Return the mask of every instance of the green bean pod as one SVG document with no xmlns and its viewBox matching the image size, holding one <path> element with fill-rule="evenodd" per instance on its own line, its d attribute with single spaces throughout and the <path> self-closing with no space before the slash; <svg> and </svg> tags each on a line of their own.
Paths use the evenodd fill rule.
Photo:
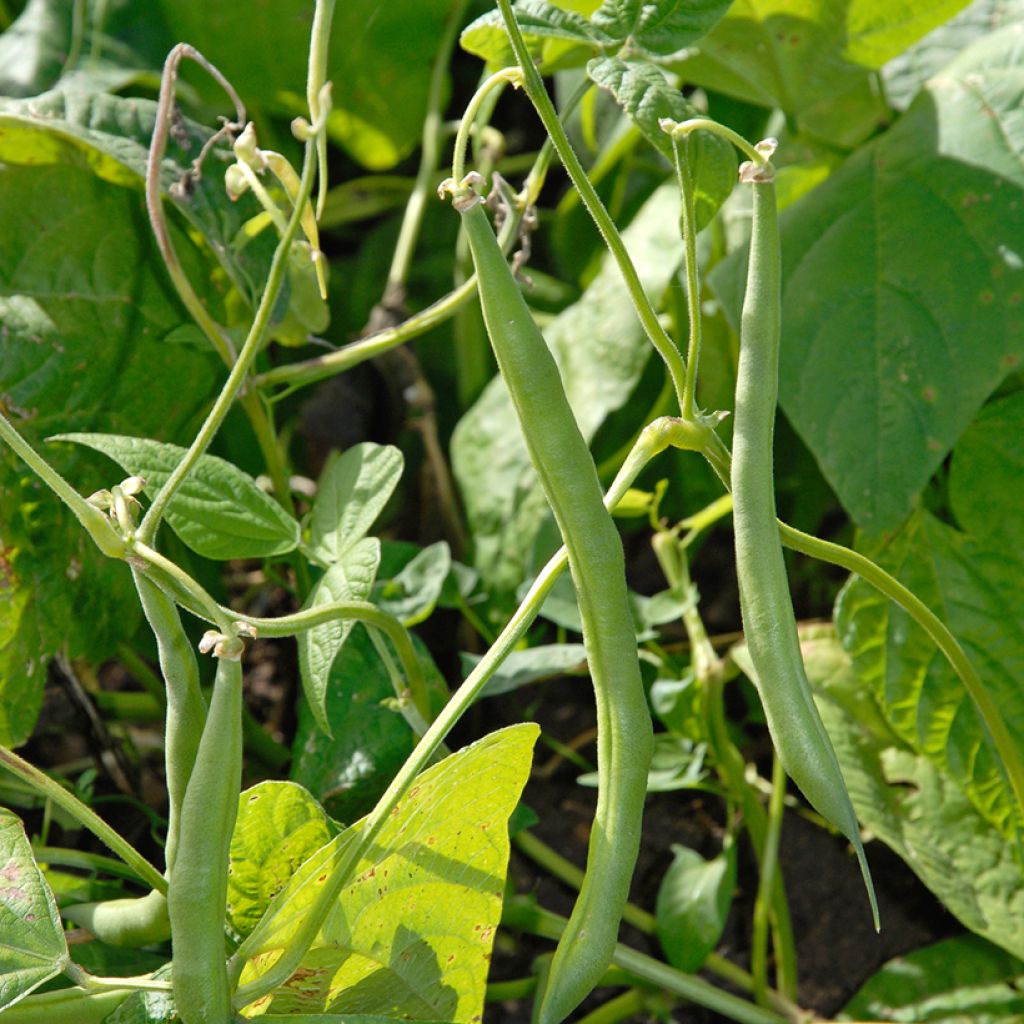
<svg viewBox="0 0 1024 1024">
<path fill-rule="evenodd" d="M 134 580 L 146 618 L 157 640 L 159 661 L 167 690 L 165 730 L 165 775 L 168 792 L 169 820 L 165 851 L 166 869 L 170 871 L 176 855 L 182 802 L 195 759 L 206 715 L 206 707 L 201 693 L 197 661 L 174 604 L 159 587 L 139 571 L 133 570 Z M 171 934 L 165 896 L 155 890 L 138 899 L 120 899 L 78 905 L 65 909 L 67 919 L 85 928 L 102 941 L 118 946 L 139 947 L 166 940 Z"/>
<path fill-rule="evenodd" d="M 232 1021 L 231 996 L 226 967 L 225 923 L 230 842 L 237 813 L 242 767 L 242 672 L 240 660 L 220 657 L 209 710 L 182 805 L 179 841 L 169 880 L 168 903 L 172 933 L 173 956 L 172 979 L 176 1008 L 183 1024 L 227 1024 Z"/>
<path fill-rule="evenodd" d="M 773 444 L 778 385 L 778 369 L 781 323 L 781 268 L 777 210 L 771 164 L 759 169 L 749 164 L 746 178 L 753 190 L 753 215 L 747 284 L 742 312 L 731 477 L 737 570 L 744 632 L 769 730 L 782 765 L 813 807 L 850 840 L 859 859 L 877 928 L 877 906 L 857 822 L 834 749 L 814 703 L 803 662 L 776 519 L 773 473 Z"/>
<path fill-rule="evenodd" d="M 552 354 L 532 318 L 498 244 L 483 207 L 475 203 L 463 212 L 463 222 L 472 252 L 486 327 L 503 377 L 511 394 L 532 460 L 564 540 L 577 595 L 597 704 L 599 792 L 585 878 L 573 914 L 556 950 L 539 1017 L 540 1024 L 558 1024 L 592 991 L 610 962 L 639 847 L 648 768 L 653 745 L 652 728 L 640 676 L 635 633 L 627 599 L 623 551 L 619 535 L 605 506 L 595 466 L 568 402 Z"/>
</svg>

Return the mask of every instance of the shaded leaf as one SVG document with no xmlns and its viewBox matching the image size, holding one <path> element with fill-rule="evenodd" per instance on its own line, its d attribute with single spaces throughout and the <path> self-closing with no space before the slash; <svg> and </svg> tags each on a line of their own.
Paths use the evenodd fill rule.
<svg viewBox="0 0 1024 1024">
<path fill-rule="evenodd" d="M 504 381 L 496 377 L 457 425 L 452 440 L 453 469 L 462 492 L 475 549 L 475 565 L 488 587 L 512 592 L 524 576 L 530 547 L 547 513 L 546 501 L 532 466 Z M 608 259 L 582 298 L 553 320 L 543 333 L 558 362 L 570 402 L 584 437 L 591 439 L 607 415 L 624 405 L 638 382 L 652 350 L 634 314 L 625 286 L 615 263 Z M 674 183 L 656 191 L 623 234 L 647 293 L 658 301 L 673 278 L 681 256 L 678 231 L 678 196 Z"/>
<path fill-rule="evenodd" d="M 0 37 L 0 95 L 21 97 L 37 95 L 46 89 L 60 74 L 67 59 L 70 40 L 71 12 L 71 0 L 28 0 L 20 14 Z"/>
<path fill-rule="evenodd" d="M 0 932 L 3 936 L 3 944 L 0 948 L 0 1011 L 10 1007 L 44 982 L 60 973 L 68 962 L 69 956 L 55 900 L 33 858 L 31 849 L 20 818 L 0 807 Z"/>
<path fill-rule="evenodd" d="M 326 709 L 328 682 L 333 664 L 349 636 L 356 620 L 337 618 L 302 632 L 298 638 L 300 676 L 306 699 L 319 727 L 329 734 L 331 728 Z M 375 538 L 363 538 L 345 551 L 338 562 L 331 567 L 317 583 L 304 605 L 307 609 L 334 603 L 366 600 L 370 596 L 380 559 L 380 542 Z"/>
<path fill-rule="evenodd" d="M 859 524 L 874 529 L 892 528 L 909 514 L 913 500 L 1002 377 L 1024 358 L 1024 323 L 1017 310 L 1024 294 L 1024 263 L 1017 240 L 1024 232 L 1024 136 L 1017 124 L 1020 93 L 1024 86 L 1017 31 L 1005 30 L 970 48 L 926 89 L 893 130 L 861 150 L 828 179 L 782 214 L 783 342 L 780 360 L 780 401 L 790 421 L 808 444 L 848 512 Z M 745 254 L 735 253 L 709 276 L 733 323 L 738 322 Z"/>
<path fill-rule="evenodd" d="M 841 1020 L 913 1021 L 917 1024 L 1009 1024 L 1024 1016 L 1024 963 L 995 946 L 975 936 L 963 935 L 916 950 L 888 962 L 863 985 L 837 1018 Z"/>
<path fill-rule="evenodd" d="M 670 964 L 679 970 L 689 973 L 696 972 L 721 938 L 736 887 L 736 862 L 735 847 L 731 844 L 713 859 L 706 860 L 696 851 L 680 845 L 672 845 L 674 859 L 659 887 L 656 903 L 657 934 L 662 948 Z"/>
<path fill-rule="evenodd" d="M 925 755 L 916 752 L 895 730 L 889 720 L 891 710 L 857 674 L 830 626 L 801 631 L 802 647 L 810 681 L 844 775 L 858 818 L 867 829 L 898 853 L 921 880 L 965 926 L 1019 957 L 1024 951 L 1024 889 L 1017 846 L 992 824 L 959 784 Z"/>
<path fill-rule="evenodd" d="M 167 506 L 166 521 L 185 544 L 202 556 L 218 560 L 265 557 L 287 553 L 299 544 L 299 524 L 277 502 L 260 489 L 253 478 L 225 460 L 215 456 L 203 455 Z M 129 474 L 144 477 L 147 497 L 154 498 L 186 453 L 186 449 L 146 438 L 104 434 L 69 433 L 54 436 L 51 440 L 80 444 L 106 454 Z"/>
<path fill-rule="evenodd" d="M 447 542 L 440 541 L 420 551 L 397 575 L 375 587 L 374 600 L 381 608 L 391 614 L 409 628 L 425 620 L 433 613 L 452 568 L 451 554 Z"/>
<path fill-rule="evenodd" d="M 591 17 L 591 24 L 613 38 L 628 53 L 636 53 L 652 59 L 668 59 L 684 50 L 703 36 L 720 20 L 730 6 L 732 0 L 634 0 L 605 0 Z"/>
<path fill-rule="evenodd" d="M 325 711 L 331 731 L 325 732 L 317 723 L 307 703 L 300 704 L 290 777 L 311 791 L 335 819 L 349 823 L 370 809 L 413 748 L 415 739 L 405 719 L 393 705 L 394 686 L 367 632 L 361 627 L 352 632 L 329 672 L 325 692 Z M 413 642 L 425 674 L 435 711 L 442 707 L 446 690 L 444 680 L 424 646 L 413 636 Z"/>
<path fill-rule="evenodd" d="M 670 137 L 658 126 L 661 118 L 669 118 L 680 122 L 699 115 L 699 111 L 686 100 L 679 89 L 672 86 L 659 68 L 644 62 L 624 61 L 616 57 L 606 57 L 589 61 L 586 72 L 594 82 L 611 93 L 640 129 L 646 139 L 671 163 L 675 161 Z M 733 146 L 720 137 L 706 132 L 698 132 L 691 137 L 684 151 L 694 182 L 697 231 L 707 225 L 731 192 L 736 181 L 737 163 Z"/>
<path fill-rule="evenodd" d="M 239 811 L 231 841 L 228 886 L 228 919 L 234 929 L 243 937 L 252 930 L 270 903 L 302 863 L 336 834 L 321 806 L 305 788 L 293 782 L 264 781 L 240 793 Z"/>
<path fill-rule="evenodd" d="M 309 522 L 311 551 L 331 564 L 339 561 L 346 551 L 366 535 L 390 498 L 401 476 L 404 461 L 400 450 L 392 446 L 364 442 L 353 446 L 342 454 L 331 456 L 322 472 Z"/>
<path fill-rule="evenodd" d="M 419 143 L 427 99 L 433 54 L 439 44 L 450 5 L 449 0 L 392 0 L 384 5 L 375 0 L 348 0 L 334 9 L 327 76 L 335 85 L 328 128 L 330 136 L 368 169 L 382 170 L 393 166 Z M 254 5 L 244 0 L 220 0 L 215 4 L 197 4 L 189 0 L 161 0 L 158 5 L 171 37 L 190 41 L 224 73 L 250 105 L 281 116 L 309 115 L 305 105 L 306 73 L 313 8 L 306 0 L 278 0 L 273 4 Z M 222 98 L 204 82 L 202 87 L 220 103 Z"/>
<path fill-rule="evenodd" d="M 480 698 L 496 696 L 535 682 L 545 680 L 585 666 L 586 652 L 583 644 L 548 644 L 520 650 L 513 650 L 502 662 L 481 691 Z M 480 659 L 479 656 L 462 653 L 461 657 L 464 674 L 468 674 Z"/>
<path fill-rule="evenodd" d="M 1021 502 L 1021 483 L 1024 479 L 1024 392 L 1018 392 L 986 405 L 971 424 L 955 447 L 949 481 L 949 496 L 953 511 L 965 531 L 982 540 L 997 541 L 1001 538 L 1014 547 L 1024 532 L 1024 509 Z"/>
<path fill-rule="evenodd" d="M 984 817 L 1011 839 L 1019 817 L 1000 762 L 979 715 L 956 675 L 921 629 L 904 612 L 860 580 L 846 585 L 836 605 L 836 626 L 845 648 L 850 652 L 856 672 L 886 712 L 888 722 L 914 752 L 928 758 L 966 794 Z M 1015 551 L 987 548 L 925 514 L 918 515 L 889 543 L 864 544 L 866 551 L 938 613 L 964 646 L 1013 737 L 1024 744 L 1024 696 L 1019 683 L 1024 674 L 1024 619 L 1019 606 L 1020 581 L 1024 574 L 1024 563 Z"/>
<path fill-rule="evenodd" d="M 779 107 L 792 116 L 858 86 L 868 75 L 964 7 L 969 0 L 938 0 L 924 5 L 916 0 L 808 0 L 796 7 L 790 0 L 736 0 L 711 32 L 696 44 L 694 55 L 677 66 L 685 79 L 763 106 Z"/>
<path fill-rule="evenodd" d="M 356 864 L 348 884 L 301 967 L 302 986 L 284 986 L 270 997 L 268 1010 L 279 1012 L 359 1012 L 411 1019 L 468 1022 L 481 1015 L 492 941 L 500 916 L 508 852 L 507 823 L 527 777 L 538 727 L 526 723 L 493 733 L 421 774 L 382 827 L 370 855 Z M 359 822 L 305 863 L 253 933 L 255 957 L 247 962 L 240 982 L 253 981 L 287 944 L 325 880 L 362 827 Z"/>
<path fill-rule="evenodd" d="M 176 1014 L 173 996 L 170 991 L 140 991 L 132 994 L 112 1013 L 104 1019 L 104 1024 L 178 1024 L 179 1019 Z M 171 964 L 155 972 L 156 979 L 171 980 Z"/>
</svg>

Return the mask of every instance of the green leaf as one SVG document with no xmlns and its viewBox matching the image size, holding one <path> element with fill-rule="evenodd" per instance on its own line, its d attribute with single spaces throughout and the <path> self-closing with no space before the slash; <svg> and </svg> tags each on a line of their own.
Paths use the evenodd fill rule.
<svg viewBox="0 0 1024 1024">
<path fill-rule="evenodd" d="M 669 136 L 658 126 L 661 118 L 683 121 L 700 115 L 683 96 L 680 90 L 672 86 L 660 69 L 646 62 L 624 61 L 615 56 L 589 61 L 586 72 L 596 84 L 609 91 L 641 130 L 645 137 L 670 163 L 674 162 L 673 146 Z M 737 166 L 733 146 L 720 137 L 706 132 L 697 132 L 684 150 L 694 180 L 697 229 L 705 227 L 732 191 L 736 180 Z"/>
<path fill-rule="evenodd" d="M 495 696 L 512 691 L 526 685 L 556 677 L 586 665 L 586 651 L 582 644 L 548 644 L 521 650 L 513 650 L 504 660 L 485 685 L 480 694 L 480 698 Z M 461 657 L 464 674 L 468 674 L 480 659 L 480 656 L 462 653 Z"/>
<path fill-rule="evenodd" d="M 446 542 L 440 541 L 420 551 L 397 575 L 375 587 L 374 600 L 382 609 L 388 612 L 409 628 L 427 619 L 436 607 L 452 567 L 451 552 Z"/>
<path fill-rule="evenodd" d="M 630 0 L 605 0 L 591 18 L 591 25 L 615 39 L 624 51 L 653 59 L 669 59 L 683 51 L 707 33 L 723 17 L 733 0 Z"/>
<path fill-rule="evenodd" d="M 1024 20 L 1024 2 L 1020 0 L 972 0 L 960 13 L 932 31 L 917 43 L 884 65 L 882 74 L 887 102 L 900 111 L 908 107 L 921 87 L 960 53 L 980 38 L 1008 25 Z"/>
<path fill-rule="evenodd" d="M 239 798 L 239 811 L 231 841 L 228 887 L 228 918 L 233 928 L 243 937 L 249 934 L 273 899 L 303 862 L 337 834 L 321 806 L 307 790 L 294 782 L 264 781 L 243 792 Z"/>
<path fill-rule="evenodd" d="M 735 0 L 725 17 L 695 46 L 695 55 L 676 66 L 686 80 L 765 106 L 777 107 L 794 116 L 815 105 L 857 87 L 872 72 L 967 5 L 968 0 L 935 0 L 924 5 L 917 0 L 808 0 L 797 7 L 789 0 Z"/>
<path fill-rule="evenodd" d="M 702 737 L 705 733 L 701 688 L 695 684 L 695 674 L 689 670 L 681 679 L 659 678 L 651 685 L 649 693 L 650 704 L 655 713 L 664 725 L 673 733 L 694 739 Z"/>
<path fill-rule="evenodd" d="M 823 719 L 833 743 L 859 820 L 870 832 L 893 849 L 937 897 L 967 927 L 1019 957 L 1024 953 L 1024 892 L 1017 844 L 995 827 L 957 781 L 905 741 L 889 722 L 894 706 L 879 700 L 872 687 L 859 677 L 831 627 L 818 626 L 800 633 L 809 678 Z"/>
<path fill-rule="evenodd" d="M 317 495 L 310 516 L 310 547 L 314 554 L 331 564 L 339 561 L 348 550 L 366 535 L 387 503 L 400 479 L 404 461 L 400 450 L 392 446 L 364 442 L 353 446 L 341 455 L 332 455 L 321 473 Z"/>
<path fill-rule="evenodd" d="M 263 1024 L 394 1024 L 396 1018 L 387 1016 L 379 1016 L 359 1014 L 269 1014 L 260 1018 Z M 449 1022 L 431 1021 L 423 1021 L 419 1024 L 449 1024 Z"/>
<path fill-rule="evenodd" d="M 432 55 L 439 44 L 450 7 L 449 0 L 392 0 L 384 5 L 375 0 L 348 0 L 334 8 L 326 78 L 335 83 L 332 113 L 328 122 L 329 135 L 363 165 L 375 171 L 393 167 L 420 142 L 430 80 Z M 220 0 L 215 4 L 197 4 L 190 0 L 160 0 L 158 6 L 172 38 L 190 41 L 227 76 L 249 105 L 277 115 L 309 115 L 305 105 L 305 84 L 313 7 L 304 0 L 280 0 L 268 5 L 254 5 L 244 0 Z M 204 84 L 207 93 L 221 103 L 223 99 Z"/>
<path fill-rule="evenodd" d="M 586 18 L 575 12 L 561 9 L 543 0 L 516 0 L 514 10 L 528 48 L 543 73 L 549 73 L 555 69 L 580 66 L 601 50 L 615 45 L 615 39 L 591 24 Z M 478 18 L 463 31 L 460 42 L 464 49 L 482 58 L 491 66 L 496 68 L 516 65 L 516 59 L 511 47 L 500 11 L 492 10 Z"/>
<path fill-rule="evenodd" d="M 295 549 L 299 540 L 299 524 L 273 499 L 260 489 L 253 478 L 225 460 L 215 456 L 203 455 L 167 506 L 166 521 L 186 545 L 202 556 L 217 560 L 267 557 L 283 554 Z M 107 455 L 129 474 L 144 477 L 146 495 L 152 500 L 187 453 L 185 448 L 144 438 L 105 434 L 67 433 L 49 439 L 81 444 Z"/>
<path fill-rule="evenodd" d="M 348 639 L 356 620 L 337 618 L 300 633 L 298 639 L 300 675 L 304 694 L 318 726 L 329 735 L 331 727 L 326 708 L 328 686 L 333 663 Z M 304 605 L 308 609 L 334 603 L 366 600 L 370 596 L 380 559 L 380 542 L 375 538 L 364 537 L 346 550 L 317 583 Z"/>
<path fill-rule="evenodd" d="M 457 425 L 452 440 L 453 468 L 462 492 L 475 549 L 475 564 L 487 586 L 511 593 L 523 578 L 530 547 L 547 513 L 546 502 L 529 458 L 515 412 L 503 381 L 496 377 Z M 607 415 L 623 406 L 636 386 L 652 350 L 636 318 L 617 265 L 608 259 L 582 298 L 553 320 L 543 333 L 558 361 L 566 390 L 583 435 L 591 439 Z M 678 228 L 678 194 L 674 184 L 657 189 L 623 234 L 647 293 L 657 302 L 673 279 L 681 257 Z"/>
<path fill-rule="evenodd" d="M 326 678 L 325 711 L 331 731 L 321 729 L 307 703 L 300 704 L 290 777 L 311 791 L 334 819 L 350 822 L 370 810 L 414 746 L 415 739 L 405 719 L 394 706 L 394 686 L 366 630 L 359 627 L 352 632 Z M 445 682 L 425 647 L 413 636 L 413 640 L 436 710 L 444 705 Z"/>
<path fill-rule="evenodd" d="M 983 815 L 1009 838 L 1013 838 L 1019 815 L 996 754 L 981 719 L 955 674 L 920 628 L 906 614 L 865 583 L 855 580 L 845 587 L 836 605 L 836 625 L 845 648 L 851 653 L 857 674 L 884 708 L 891 726 L 914 752 L 928 758 L 964 791 Z M 919 514 L 895 537 L 864 545 L 868 553 L 940 614 L 977 667 L 1012 736 L 1024 744 L 1024 695 L 1019 684 L 1024 672 L 1024 620 L 1018 603 L 1024 563 L 1015 550 L 985 547 L 926 514 Z"/>
<path fill-rule="evenodd" d="M 1024 234 L 1024 136 L 1016 128 L 1019 89 L 1024 88 L 1024 73 L 1017 60 L 1018 33 L 1006 29 L 972 47 L 929 86 L 892 130 L 858 153 L 822 184 L 789 208 L 782 218 L 783 286 L 783 342 L 780 360 L 780 400 L 789 419 L 811 449 L 847 511 L 861 525 L 874 530 L 894 527 L 908 515 L 915 497 L 1000 380 L 1024 358 L 1024 323 L 1018 311 L 1024 292 L 1024 261 L 1015 240 Z M 738 322 L 745 255 L 737 252 L 709 276 L 733 323 Z"/>
<path fill-rule="evenodd" d="M 982 540 L 1007 543 L 1014 547 L 1024 531 L 1024 511 L 1020 499 L 1020 482 L 1024 477 L 1024 392 L 1017 392 L 987 405 L 971 424 L 955 448 L 949 479 L 949 499 L 958 522 L 965 531 Z"/>
<path fill-rule="evenodd" d="M 3 936 L 3 945 L 0 949 L 0 1012 L 10 1007 L 47 980 L 61 973 L 70 958 L 55 900 L 33 858 L 31 848 L 20 819 L 9 811 L 0 807 L 0 932 Z"/>
<path fill-rule="evenodd" d="M 678 970 L 693 973 L 700 969 L 709 953 L 715 948 L 723 932 L 736 885 L 736 862 L 735 847 L 731 844 L 715 857 L 707 861 L 696 851 L 680 845 L 673 845 L 674 859 L 659 887 L 656 903 L 657 935 L 669 963 Z"/>
<path fill-rule="evenodd" d="M 889 961 L 866 982 L 838 1016 L 837 1020 L 913 1021 L 917 1024 L 1009 1024 L 1024 1017 L 1024 963 L 995 946 L 975 936 L 963 935 L 919 949 Z"/>
<path fill-rule="evenodd" d="M 494 933 L 499 920 L 509 850 L 507 824 L 527 777 L 538 727 L 528 723 L 501 730 L 451 756 L 420 775 L 378 833 L 371 852 L 354 867 L 350 880 L 301 966 L 303 985 L 282 987 L 273 994 L 267 1010 L 280 1013 L 357 1012 L 409 1019 L 469 1022 L 482 1016 L 484 991 Z M 242 985 L 257 978 L 278 949 L 286 947 L 321 886 L 363 826 L 359 822 L 306 862 L 274 903 L 253 935 L 255 956 L 244 967 Z"/>
</svg>

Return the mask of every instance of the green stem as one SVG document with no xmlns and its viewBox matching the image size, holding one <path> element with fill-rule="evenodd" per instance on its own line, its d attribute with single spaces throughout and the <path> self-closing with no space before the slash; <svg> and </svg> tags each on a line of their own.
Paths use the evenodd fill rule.
<svg viewBox="0 0 1024 1024">
<path fill-rule="evenodd" d="M 97 508 L 88 503 L 20 434 L 1 412 L 0 414 L 0 436 L 14 451 L 68 507 L 103 553 L 109 557 L 120 558 L 124 557 L 126 550 L 125 542 L 118 534 L 108 517 Z"/>
<path fill-rule="evenodd" d="M 283 984 L 299 966 L 358 861 L 375 840 L 381 827 L 415 778 L 430 762 L 450 730 L 472 704 L 495 671 L 516 646 L 538 613 L 544 599 L 567 564 L 567 555 L 564 546 L 548 561 L 500 635 L 432 723 L 365 821 L 357 840 L 353 842 L 319 893 L 287 949 L 268 971 L 255 981 L 238 989 L 234 1002 L 237 1007 L 245 1006 Z M 606 506 L 613 509 L 650 459 L 669 445 L 676 421 L 661 420 L 651 424 L 644 432 L 605 497 Z M 247 959 L 257 952 L 258 937 L 255 931 L 240 945 L 229 966 L 231 981 L 236 984 Z"/>
<path fill-rule="evenodd" d="M 117 655 L 123 665 L 149 696 L 162 705 L 166 705 L 166 695 L 163 682 L 144 659 L 125 642 L 118 645 Z"/>
<path fill-rule="evenodd" d="M 94 835 L 131 868 L 139 879 L 163 893 L 167 892 L 167 882 L 163 875 L 129 843 L 105 822 L 89 807 L 57 782 L 7 748 L 0 746 L 0 767 L 5 768 L 32 787 L 38 793 L 53 802 Z"/>
<path fill-rule="evenodd" d="M 118 991 L 88 992 L 78 988 L 67 988 L 61 990 L 31 995 L 4 1010 L 4 1024 L 102 1024 L 131 994 L 130 988 Z"/>
<path fill-rule="evenodd" d="M 1024 754 L 1010 733 L 996 703 L 957 639 L 937 615 L 906 587 L 869 558 L 855 551 L 804 533 L 779 521 L 779 532 L 783 543 L 792 549 L 822 561 L 840 566 L 859 576 L 906 611 L 934 642 L 958 676 L 987 728 L 1003 764 L 1019 808 L 1024 810 Z"/>
<path fill-rule="evenodd" d="M 525 91 L 537 111 L 558 155 L 622 273 L 633 304 L 645 332 L 665 363 L 672 380 L 681 408 L 686 374 L 683 357 L 663 327 L 645 291 L 616 226 L 603 204 L 574 151 L 526 45 L 512 9 L 511 0 L 497 0 L 512 46 L 522 71 Z"/>
<path fill-rule="evenodd" d="M 145 515 L 137 533 L 138 539 L 147 545 L 151 542 L 168 504 L 197 461 L 207 450 L 240 390 L 256 356 L 262 346 L 277 299 L 286 276 L 291 245 L 299 229 L 301 219 L 314 180 L 316 146 L 315 139 L 306 143 L 301 181 L 286 231 L 279 241 L 257 311 L 241 351 L 207 417 L 188 451 L 159 491 Z"/>
<path fill-rule="evenodd" d="M 460 121 L 454 144 L 452 163 L 452 179 L 456 186 L 461 183 L 465 175 L 466 154 L 468 149 L 470 135 L 474 127 L 477 116 L 484 103 L 495 90 L 502 90 L 509 84 L 522 84 L 522 76 L 518 68 L 503 68 L 486 78 L 477 89 L 467 105 Z"/>
<path fill-rule="evenodd" d="M 684 264 L 686 279 L 686 292 L 689 326 L 689 338 L 686 365 L 686 373 L 681 411 L 682 418 L 693 419 L 695 412 L 695 397 L 701 345 L 700 285 L 697 264 L 695 198 L 693 178 L 688 162 L 684 158 L 683 149 L 687 147 L 687 139 L 680 140 L 673 138 L 674 163 L 681 196 L 681 230 L 684 243 Z"/>
<path fill-rule="evenodd" d="M 57 864 L 102 874 L 106 874 L 130 881 L 136 881 L 138 877 L 137 873 L 124 865 L 121 861 L 99 854 L 74 849 L 33 844 L 32 849 L 34 859 L 41 864 Z"/>
<path fill-rule="evenodd" d="M 536 992 L 538 982 L 536 977 L 530 977 L 500 982 L 495 982 L 487 984 L 485 992 L 485 1003 L 521 1000 L 529 998 Z"/>
<path fill-rule="evenodd" d="M 428 197 L 437 185 L 435 179 L 440 160 L 441 141 L 443 136 L 443 108 L 446 76 L 462 19 L 469 0 L 457 0 L 449 11 L 440 43 L 433 65 L 427 101 L 427 109 L 422 131 L 421 158 L 413 190 L 407 203 L 384 292 L 386 298 L 400 294 L 404 288 L 420 231 Z"/>
<path fill-rule="evenodd" d="M 633 988 L 613 998 L 580 1019 L 577 1024 L 616 1024 L 633 1018 L 642 1013 L 646 1006 L 650 995 L 640 990 Z"/>
<path fill-rule="evenodd" d="M 312 124 L 317 131 L 316 136 L 318 179 L 318 196 L 316 206 L 317 220 L 322 214 L 328 189 L 328 161 L 326 129 L 322 122 L 321 93 L 326 83 L 331 27 L 336 0 L 316 0 L 311 35 L 307 76 L 307 103 Z"/>
<path fill-rule="evenodd" d="M 792 1024 L 794 1019 L 758 1006 L 716 988 L 701 978 L 685 974 L 663 963 L 620 944 L 616 946 L 611 963 L 628 971 L 639 978 L 742 1024 Z M 508 927 L 556 941 L 560 938 L 567 924 L 567 920 L 522 899 L 506 900 L 501 921 Z"/>
<path fill-rule="evenodd" d="M 69 963 L 64 969 L 63 973 L 80 988 L 92 993 L 124 990 L 170 992 L 172 987 L 169 980 L 155 979 L 149 976 L 121 977 L 102 977 L 93 975 L 74 963 Z"/>
<path fill-rule="evenodd" d="M 132 554 L 148 563 L 145 571 L 159 584 L 165 584 L 173 599 L 190 611 L 216 625 L 219 630 L 226 633 L 230 630 L 231 623 L 236 617 L 230 609 L 224 609 L 187 573 L 175 563 L 138 539 L 132 542 Z"/>
<path fill-rule="evenodd" d="M 768 824 L 760 857 L 760 876 L 753 917 L 753 929 L 751 959 L 751 971 L 754 982 L 754 996 L 759 1005 L 768 1005 L 768 936 L 772 897 L 774 892 L 778 865 L 778 853 L 784 809 L 787 777 L 779 757 L 775 756 L 773 760 L 772 789 L 768 813 Z"/>
<path fill-rule="evenodd" d="M 702 130 L 718 135 L 736 147 L 755 164 L 762 165 L 767 162 L 767 157 L 746 139 L 733 130 L 722 124 L 709 118 L 698 117 L 679 123 L 667 120 L 662 123 L 662 128 L 670 134 L 673 142 L 685 140 L 690 133 Z"/>
</svg>

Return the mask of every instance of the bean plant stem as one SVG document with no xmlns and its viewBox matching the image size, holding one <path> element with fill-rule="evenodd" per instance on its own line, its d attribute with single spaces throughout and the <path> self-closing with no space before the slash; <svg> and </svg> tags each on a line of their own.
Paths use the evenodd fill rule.
<svg viewBox="0 0 1024 1024">
<path fill-rule="evenodd" d="M 316 150 L 315 139 L 306 142 L 301 181 L 287 228 L 276 249 L 261 299 L 246 339 L 222 389 L 190 448 L 158 493 L 147 511 L 137 532 L 139 540 L 147 544 L 151 542 L 168 504 L 197 461 L 207 450 L 240 390 L 255 358 L 262 345 L 271 316 L 286 275 L 292 242 L 296 237 L 314 179 Z"/>
<path fill-rule="evenodd" d="M 77 964 L 69 963 L 62 972 L 79 987 L 89 992 L 100 992 L 125 990 L 169 992 L 172 984 L 166 980 L 156 979 L 149 976 L 123 977 L 104 977 L 92 975 Z"/>
<path fill-rule="evenodd" d="M 558 117 L 539 73 L 531 57 L 513 12 L 511 0 L 497 0 L 515 54 L 523 75 L 525 91 L 535 108 L 568 174 L 620 269 L 643 329 L 665 363 L 672 380 L 681 409 L 685 390 L 686 367 L 682 356 L 664 329 L 645 291 L 618 230 L 581 164 Z"/>
<path fill-rule="evenodd" d="M 727 1017 L 742 1024 L 792 1024 L 796 1019 L 759 1006 L 720 990 L 701 978 L 685 974 L 659 961 L 620 944 L 616 946 L 611 962 L 642 980 L 653 984 L 675 995 Z M 561 936 L 567 924 L 567 920 L 521 898 L 506 900 L 501 921 L 508 927 L 557 941 Z"/>
<path fill-rule="evenodd" d="M 427 109 L 423 126 L 420 163 L 412 192 L 407 203 L 384 291 L 385 300 L 401 293 L 404 288 L 420 231 L 428 197 L 433 193 L 436 184 L 434 180 L 440 161 L 440 153 L 443 134 L 443 104 L 446 78 L 461 22 L 469 0 L 457 0 L 448 12 L 443 33 L 433 66 L 427 100 Z"/>
<path fill-rule="evenodd" d="M 772 900 L 778 868 L 778 853 L 785 802 L 787 776 L 779 758 L 773 756 L 772 789 L 768 812 L 768 824 L 759 860 L 760 875 L 754 910 L 751 958 L 751 973 L 753 978 L 755 1000 L 761 1005 L 768 1005 L 768 934 Z"/>
<path fill-rule="evenodd" d="M 40 864 L 58 864 L 96 873 L 108 874 L 118 878 L 133 881 L 137 880 L 138 874 L 120 861 L 103 855 L 81 850 L 32 844 L 33 858 Z"/>
<path fill-rule="evenodd" d="M 105 822 L 89 807 L 57 782 L 10 750 L 0 745 L 0 767 L 5 768 L 32 787 L 35 791 L 58 806 L 99 839 L 127 865 L 133 870 L 139 879 L 163 893 L 167 892 L 167 882 L 162 874 L 125 839 Z"/>
<path fill-rule="evenodd" d="M 331 29 L 336 0 L 316 0 L 311 35 L 307 75 L 307 103 L 316 135 L 318 178 L 318 196 L 316 206 L 317 220 L 322 215 L 328 189 L 328 163 L 326 125 L 322 124 L 324 113 L 322 109 L 322 92 L 327 81 L 327 70 Z"/>
<path fill-rule="evenodd" d="M 587 1014 L 579 1020 L 578 1024 L 618 1024 L 623 1021 L 634 1019 L 644 1010 L 649 998 L 648 994 L 637 988 L 632 988 L 606 1002 L 601 1006 Z"/>
<path fill-rule="evenodd" d="M 684 266 L 686 281 L 686 295 L 689 325 L 689 338 L 686 365 L 686 374 L 680 415 L 691 420 L 695 413 L 695 396 L 701 344 L 700 286 L 697 264 L 696 243 L 696 223 L 693 176 L 688 159 L 689 147 L 687 139 L 673 139 L 674 163 L 681 196 L 681 230 L 684 243 Z"/>
</svg>

